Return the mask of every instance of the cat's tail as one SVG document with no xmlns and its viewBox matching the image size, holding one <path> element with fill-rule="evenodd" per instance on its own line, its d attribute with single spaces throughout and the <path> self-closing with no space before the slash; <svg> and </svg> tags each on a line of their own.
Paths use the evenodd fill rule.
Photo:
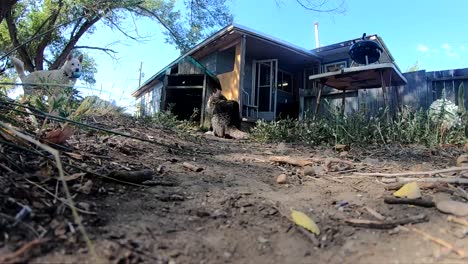
<svg viewBox="0 0 468 264">
<path fill-rule="evenodd" d="M 244 132 L 240 130 L 235 127 L 228 127 L 226 133 L 228 135 L 232 138 L 237 139 L 248 139 L 249 137 L 248 133 Z"/>
</svg>

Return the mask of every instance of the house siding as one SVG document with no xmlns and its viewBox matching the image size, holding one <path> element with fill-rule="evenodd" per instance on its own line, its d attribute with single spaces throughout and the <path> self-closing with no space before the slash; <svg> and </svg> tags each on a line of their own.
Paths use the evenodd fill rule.
<svg viewBox="0 0 468 264">
<path fill-rule="evenodd" d="M 139 115 L 143 116 L 147 115 L 151 115 L 160 111 L 161 111 L 161 102 L 162 86 L 163 86 L 162 82 L 157 82 L 157 83 L 153 85 L 145 92 L 140 95 L 137 99 L 137 105 L 139 105 Z"/>
</svg>

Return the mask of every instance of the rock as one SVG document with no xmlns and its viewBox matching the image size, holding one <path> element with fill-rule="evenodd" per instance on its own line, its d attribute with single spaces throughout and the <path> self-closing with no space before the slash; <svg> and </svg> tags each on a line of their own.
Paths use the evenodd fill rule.
<svg viewBox="0 0 468 264">
<path fill-rule="evenodd" d="M 313 176 L 315 175 L 315 171 L 314 167 L 310 166 L 305 166 L 303 171 L 303 175 L 306 176 Z"/>
<path fill-rule="evenodd" d="M 83 202 L 79 202 L 77 205 L 81 208 L 87 211 L 90 211 L 91 206 L 90 205 L 90 204 Z"/>
<path fill-rule="evenodd" d="M 227 216 L 227 212 L 222 209 L 217 209 L 210 215 L 214 218 L 226 218 Z"/>
<path fill-rule="evenodd" d="M 78 191 L 79 191 L 85 194 L 90 194 L 93 186 L 93 182 L 90 180 L 89 180 L 83 184 L 83 185 L 79 187 Z"/>
<path fill-rule="evenodd" d="M 279 184 L 283 184 L 287 183 L 287 175 L 285 174 L 281 174 L 277 177 L 276 182 Z"/>
<path fill-rule="evenodd" d="M 468 203 L 459 202 L 450 200 L 444 200 L 446 201 L 441 201 L 436 204 L 437 209 L 441 211 L 442 212 L 451 214 L 462 217 L 464 216 L 468 216 Z"/>
<path fill-rule="evenodd" d="M 379 166 L 383 164 L 378 160 L 380 159 L 369 158 L 371 157 L 366 157 L 362 162 L 366 164 L 368 164 L 372 166 Z"/>
<path fill-rule="evenodd" d="M 347 151 L 350 149 L 348 145 L 340 144 L 336 144 L 334 147 L 335 150 L 340 152 Z"/>
<path fill-rule="evenodd" d="M 464 166 L 468 166 L 468 154 L 463 154 L 458 157 L 456 162 L 457 166 L 461 167 Z"/>
<path fill-rule="evenodd" d="M 339 153 L 339 156 L 343 158 L 344 157 L 348 156 L 349 152 L 347 151 L 343 151 Z"/>
<path fill-rule="evenodd" d="M 466 143 L 465 143 L 464 147 L 464 151 L 468 153 L 468 142 Z"/>
<path fill-rule="evenodd" d="M 257 238 L 258 242 L 261 242 L 259 243 L 264 244 L 270 241 L 262 236 L 260 236 Z"/>
<path fill-rule="evenodd" d="M 278 144 L 276 148 L 276 152 L 282 155 L 287 155 L 290 151 L 288 147 L 287 147 L 285 143 L 282 142 Z"/>
</svg>

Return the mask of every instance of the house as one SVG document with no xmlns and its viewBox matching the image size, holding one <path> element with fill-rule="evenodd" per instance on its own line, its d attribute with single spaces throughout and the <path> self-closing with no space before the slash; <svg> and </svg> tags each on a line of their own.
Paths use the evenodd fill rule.
<svg viewBox="0 0 468 264">
<path fill-rule="evenodd" d="M 215 88 L 221 88 L 223 94 L 226 98 L 239 101 L 241 117 L 249 119 L 275 120 L 282 117 L 301 117 L 304 113 L 313 109 L 317 99 L 318 90 L 322 91 L 325 99 L 329 93 L 332 98 L 336 89 L 324 85 L 323 77 L 312 79 L 308 77 L 330 72 L 337 72 L 344 68 L 350 67 L 352 63 L 348 54 L 349 47 L 360 39 L 349 40 L 344 42 L 309 50 L 258 32 L 240 25 L 233 24 L 222 29 L 187 52 L 143 83 L 132 95 L 142 107 L 141 114 L 150 114 L 168 108 L 170 104 L 175 104 L 172 112 L 181 117 L 191 116 L 194 107 L 200 110 L 200 124 L 206 124 L 205 107 L 207 98 Z M 377 41 L 383 49 L 379 62 L 394 64 L 394 60 L 381 38 L 372 34 L 365 39 Z M 398 67 L 393 67 L 400 75 Z"/>
</svg>

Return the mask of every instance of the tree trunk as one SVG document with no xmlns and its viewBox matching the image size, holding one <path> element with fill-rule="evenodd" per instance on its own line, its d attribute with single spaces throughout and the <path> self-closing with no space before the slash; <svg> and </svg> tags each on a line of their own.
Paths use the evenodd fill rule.
<svg viewBox="0 0 468 264">
<path fill-rule="evenodd" d="M 19 0 L 0 0 L 0 23 L 2 22 L 5 17 L 7 13 L 9 13 L 12 8 L 18 1 Z"/>
</svg>

